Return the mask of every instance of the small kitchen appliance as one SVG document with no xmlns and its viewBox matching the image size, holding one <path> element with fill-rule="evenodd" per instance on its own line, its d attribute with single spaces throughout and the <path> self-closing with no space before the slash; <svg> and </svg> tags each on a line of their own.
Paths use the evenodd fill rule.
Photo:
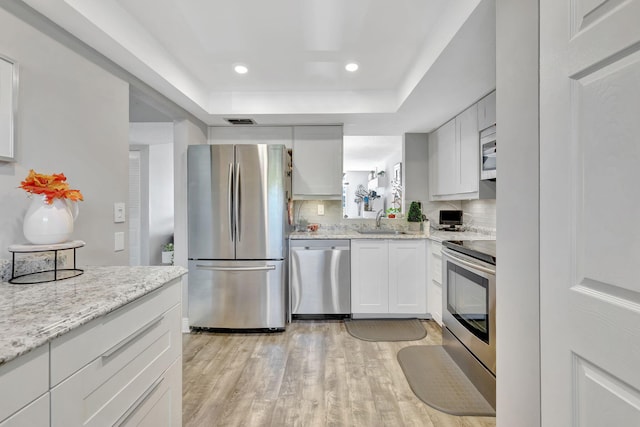
<svg viewBox="0 0 640 427">
<path fill-rule="evenodd" d="M 480 132 L 480 180 L 495 180 L 497 171 L 497 140 L 496 125 L 494 125 Z"/>
<path fill-rule="evenodd" d="M 461 231 L 463 222 L 463 210 L 439 210 L 439 229 L 446 231 Z"/>
</svg>

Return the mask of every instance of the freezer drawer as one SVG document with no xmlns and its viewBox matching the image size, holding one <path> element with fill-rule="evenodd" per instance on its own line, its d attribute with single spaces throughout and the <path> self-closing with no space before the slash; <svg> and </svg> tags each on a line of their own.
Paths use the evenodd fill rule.
<svg viewBox="0 0 640 427">
<path fill-rule="evenodd" d="M 285 329 L 284 261 L 214 261 L 192 260 L 189 263 L 189 323 L 191 327 L 231 329 Z"/>
<path fill-rule="evenodd" d="M 323 315 L 350 314 L 351 305 L 350 298 L 350 240 L 292 240 L 290 244 L 290 270 L 291 314 L 296 315 Z"/>
</svg>

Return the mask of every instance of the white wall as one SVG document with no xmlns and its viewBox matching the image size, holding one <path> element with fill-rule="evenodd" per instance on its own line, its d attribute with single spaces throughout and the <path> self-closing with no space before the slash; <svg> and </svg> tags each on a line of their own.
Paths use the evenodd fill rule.
<svg viewBox="0 0 640 427">
<path fill-rule="evenodd" d="M 293 126 L 227 126 L 225 127 L 208 127 L 208 142 L 211 144 L 254 144 L 258 143 L 273 144 L 282 144 L 291 150 L 293 142 Z"/>
<path fill-rule="evenodd" d="M 539 142 L 538 61 L 539 0 L 514 1 L 510 0 L 497 0 L 497 121 L 499 140 L 499 177 L 497 183 L 497 281 L 496 289 L 497 309 L 497 426 L 502 427 L 529 427 L 540 426 L 540 364 L 539 247 Z"/>
<path fill-rule="evenodd" d="M 131 149 L 144 150 L 146 158 L 146 167 L 142 169 L 147 173 L 143 180 L 144 187 L 142 193 L 147 197 L 142 201 L 147 205 L 141 210 L 143 218 L 141 218 L 142 226 L 146 240 L 142 242 L 142 265 L 162 265 L 161 258 L 162 246 L 172 240 L 174 232 L 174 146 L 174 124 L 170 122 L 146 122 L 144 123 L 130 123 L 129 128 L 129 138 Z"/>
<path fill-rule="evenodd" d="M 157 144 L 149 146 L 149 265 L 162 265 L 161 254 L 163 245 L 173 240 L 174 228 L 174 166 L 173 161 L 174 149 L 173 144 Z"/>
<path fill-rule="evenodd" d="M 128 196 L 128 125 L 129 89 L 128 84 L 35 29 L 4 10 L 0 8 L 0 53 L 16 60 L 19 67 L 18 115 L 16 163 L 0 163 L 0 258 L 8 257 L 7 247 L 13 243 L 24 242 L 22 223 L 28 200 L 24 191 L 16 188 L 31 168 L 41 173 L 64 172 L 72 188 L 80 189 L 86 200 L 80 204 L 80 211 L 72 238 L 84 240 L 87 246 L 78 250 L 78 263 L 82 265 L 128 265 L 128 251 L 114 252 L 114 232 L 127 232 L 127 223 L 113 223 L 113 202 L 127 202 Z"/>
<path fill-rule="evenodd" d="M 183 120 L 175 123 L 174 130 L 173 160 L 174 162 L 174 264 L 188 268 L 188 243 L 187 198 L 188 179 L 187 170 L 187 151 L 188 145 L 207 144 L 207 133 L 206 129 L 199 126 L 188 120 Z M 183 302 L 182 306 L 183 310 L 183 323 L 188 318 L 188 279 L 183 277 Z M 183 324 L 183 331 L 189 331 L 185 329 Z"/>
</svg>

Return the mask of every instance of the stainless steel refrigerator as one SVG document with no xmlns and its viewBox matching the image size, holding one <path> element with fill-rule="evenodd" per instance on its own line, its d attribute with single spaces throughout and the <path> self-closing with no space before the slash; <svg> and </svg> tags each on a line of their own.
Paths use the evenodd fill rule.
<svg viewBox="0 0 640 427">
<path fill-rule="evenodd" d="M 286 164 L 286 148 L 282 145 L 189 145 L 188 153 L 189 301 L 189 323 L 191 327 L 230 329 L 285 329 L 285 278 Z"/>
</svg>

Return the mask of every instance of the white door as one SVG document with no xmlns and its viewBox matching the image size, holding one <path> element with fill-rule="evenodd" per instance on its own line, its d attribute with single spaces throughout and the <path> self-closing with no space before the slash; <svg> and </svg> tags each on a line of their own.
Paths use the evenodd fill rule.
<svg viewBox="0 0 640 427">
<path fill-rule="evenodd" d="M 540 14 L 540 210 L 542 426 L 640 426 L 640 228 L 636 224 L 640 214 L 640 0 L 542 0 Z"/>
</svg>

